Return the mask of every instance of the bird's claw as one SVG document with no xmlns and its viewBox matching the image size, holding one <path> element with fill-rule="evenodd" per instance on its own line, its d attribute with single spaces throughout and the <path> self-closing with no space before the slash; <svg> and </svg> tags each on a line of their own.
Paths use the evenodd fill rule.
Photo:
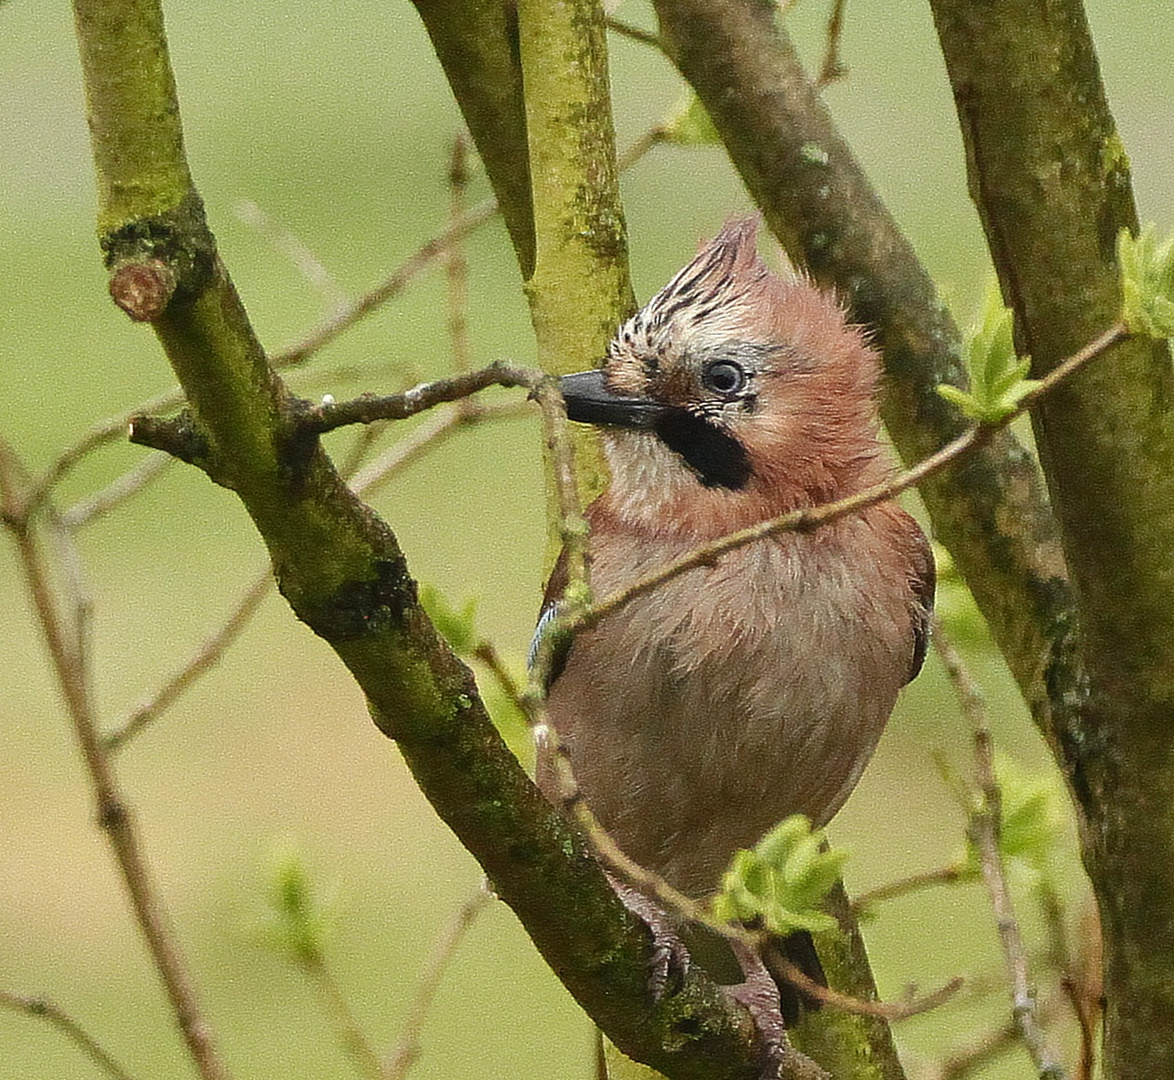
<svg viewBox="0 0 1174 1080">
<path fill-rule="evenodd" d="M 612 885 L 625 907 L 648 927 L 653 939 L 653 945 L 648 967 L 648 991 L 653 1002 L 657 1003 L 679 991 L 690 968 L 690 954 L 671 919 L 654 901 L 630 886 L 613 878 Z"/>
<path fill-rule="evenodd" d="M 831 1080 L 830 1074 L 814 1061 L 793 1047 L 789 1039 L 780 1003 L 778 986 L 756 952 L 735 943 L 734 947 L 745 976 L 744 982 L 722 988 L 725 992 L 748 1011 L 757 1029 L 762 1050 L 762 1066 L 759 1076 L 760 1080 Z"/>
</svg>

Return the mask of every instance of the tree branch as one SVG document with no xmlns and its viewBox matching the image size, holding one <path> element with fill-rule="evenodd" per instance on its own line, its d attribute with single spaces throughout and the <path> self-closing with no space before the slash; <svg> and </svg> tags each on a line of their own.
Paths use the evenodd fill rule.
<svg viewBox="0 0 1174 1080">
<path fill-rule="evenodd" d="M 291 440 L 298 408 L 266 361 L 198 208 L 198 196 L 188 187 L 170 244 L 154 256 L 197 251 L 201 258 L 174 263 L 178 284 L 174 298 L 152 324 L 189 400 L 194 449 L 210 476 L 237 492 L 268 547 L 282 592 L 299 618 L 330 643 L 364 690 L 379 730 L 396 740 L 412 773 L 435 808 L 484 867 L 497 893 L 518 915 L 537 947 L 580 1003 L 614 1039 L 681 1077 L 744 1076 L 757 1067 L 750 1018 L 698 972 L 689 973 L 679 994 L 651 1003 L 646 982 L 653 946 L 646 927 L 624 908 L 578 834 L 540 794 L 498 735 L 479 700 L 471 673 L 450 651 L 424 614 L 395 536 L 342 482 L 316 440 Z M 581 231 L 569 243 L 612 266 L 596 265 L 595 285 L 612 306 L 597 310 L 589 341 L 598 343 L 631 301 L 615 204 L 594 197 L 581 209 L 595 246 L 584 244 Z M 100 167 L 150 138 L 156 125 L 179 125 L 170 78 L 143 84 L 129 122 L 146 128 L 95 124 L 95 158 Z M 110 75 L 135 65 L 116 33 L 82 45 L 84 54 L 103 71 L 88 81 L 92 111 L 117 110 L 120 100 L 102 98 Z M 149 168 L 135 174 L 136 207 L 149 216 L 170 191 L 154 189 Z M 593 170 L 608 168 L 602 142 L 579 144 Z M 606 94 L 605 68 L 581 54 L 597 93 Z M 556 52 L 548 78 L 565 82 L 565 54 Z M 156 18 L 152 51 L 167 56 L 161 25 Z M 121 0 L 124 5 L 158 15 L 152 0 Z M 102 237 L 108 247 L 118 248 L 123 232 Z M 549 252 L 555 260 L 566 254 L 566 244 Z M 553 296 L 546 296 L 547 309 L 557 319 Z M 158 138 L 174 141 L 174 132 L 163 130 Z M 543 290 L 561 287 L 552 277 Z"/>
<path fill-rule="evenodd" d="M 1006 878 L 999 842 L 1002 825 L 1002 793 L 995 774 L 993 742 L 981 693 L 944 632 L 940 620 L 935 624 L 932 641 L 958 696 L 961 708 L 972 729 L 979 801 L 969 814 L 968 835 L 978 853 L 982 875 L 989 895 L 1011 987 L 1012 1019 L 1041 1080 L 1066 1080 L 1066 1070 L 1049 1056 L 1039 1023 L 1036 1002 L 1029 983 L 1027 955 Z"/>
<path fill-rule="evenodd" d="M 1167 960 L 1174 952 L 1174 897 L 1167 871 L 1174 862 L 1174 682 L 1174 577 L 1169 570 L 1174 538 L 1174 375 L 1167 343 L 1137 337 L 1118 346 L 1109 362 L 1085 373 L 1046 402 L 1032 419 L 1073 583 L 1079 635 L 1047 674 L 1053 715 L 1045 731 L 1079 805 L 1083 857 L 1100 904 L 1105 937 L 1106 997 L 1105 1071 L 1116 1080 L 1174 1074 L 1174 989 Z M 996 0 L 980 9 L 962 0 L 932 0 L 931 4 L 957 107 L 971 188 L 1006 302 L 1013 308 L 1020 353 L 1031 355 L 1035 373 L 1042 373 L 1119 308 L 1120 288 L 1115 243 L 1119 229 L 1138 227 L 1127 156 L 1108 107 L 1091 36 L 1080 0 Z"/>
<path fill-rule="evenodd" d="M 367 394 L 345 402 L 325 401 L 317 405 L 306 405 L 301 408 L 297 420 L 298 432 L 305 435 L 318 435 L 352 423 L 368 424 L 376 421 L 405 419 L 443 403 L 460 400 L 491 386 L 514 387 L 534 387 L 540 377 L 540 373 L 496 362 L 484 368 L 421 384 L 401 393 L 386 396 Z"/>
<path fill-rule="evenodd" d="M 73 1018 L 53 1002 L 43 997 L 29 997 L 0 989 L 0 1006 L 22 1013 L 31 1017 L 43 1019 L 61 1032 L 79 1047 L 85 1055 L 112 1080 L 133 1080 L 132 1076 Z"/>
<path fill-rule="evenodd" d="M 98 729 L 85 650 L 86 600 L 76 589 L 67 589 L 64 597 L 57 595 L 52 582 L 53 575 L 33 526 L 23 468 L 11 448 L 0 439 L 0 516 L 16 543 L 21 565 L 89 778 L 99 823 L 109 841 L 152 961 L 166 991 L 174 1017 L 203 1080 L 224 1080 L 228 1077 L 190 981 L 182 953 L 149 874 L 140 839 L 130 808 L 121 792 Z"/>
</svg>

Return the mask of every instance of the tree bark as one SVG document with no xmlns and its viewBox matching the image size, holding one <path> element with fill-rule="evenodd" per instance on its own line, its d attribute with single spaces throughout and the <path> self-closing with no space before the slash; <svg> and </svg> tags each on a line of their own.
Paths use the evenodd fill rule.
<svg viewBox="0 0 1174 1080">
<path fill-rule="evenodd" d="M 1174 373 L 1167 343 L 1133 338 L 1047 400 L 1032 418 L 1072 580 L 1079 632 L 1075 642 L 1076 673 L 1050 688 L 1057 707 L 1051 740 L 1078 803 L 1083 857 L 1100 903 L 1105 951 L 1105 1075 L 1121 1080 L 1174 1074 L 1174 891 L 1170 887 L 1174 839 L 1174 553 Z M 1120 228 L 1137 229 L 1127 158 L 1109 110 L 1085 14 L 1079 0 L 996 0 L 986 3 L 931 0 L 965 142 L 971 193 L 980 214 L 1005 299 L 1015 312 L 1019 351 L 1032 357 L 1034 372 L 1047 372 L 1069 349 L 1114 319 L 1122 304 L 1114 244 Z"/>
</svg>

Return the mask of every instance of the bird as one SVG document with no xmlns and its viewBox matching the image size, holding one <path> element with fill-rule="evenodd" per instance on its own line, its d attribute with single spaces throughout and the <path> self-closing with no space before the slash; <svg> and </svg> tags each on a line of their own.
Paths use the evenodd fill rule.
<svg viewBox="0 0 1174 1080">
<path fill-rule="evenodd" d="M 933 551 L 917 522 L 893 501 L 882 501 L 813 529 L 768 535 L 664 582 L 575 635 L 551 671 L 546 708 L 586 803 L 624 853 L 693 899 L 713 895 L 735 851 L 751 847 L 774 825 L 791 814 L 805 814 L 815 827 L 827 824 L 852 791 L 877 744 L 902 687 L 919 672 L 925 655 L 934 587 Z M 616 330 L 601 367 L 560 378 L 568 419 L 600 427 L 611 483 L 587 508 L 589 582 L 594 596 L 610 595 L 710 541 L 791 511 L 825 504 L 886 481 L 892 472 L 875 409 L 880 360 L 865 331 L 849 322 L 839 300 L 787 264 L 774 273 L 757 252 L 757 216 L 732 219 L 649 302 Z M 540 630 L 556 612 L 568 573 L 562 557 L 549 577 Z M 823 981 L 809 937 L 786 954 L 809 958 L 803 969 Z M 539 786 L 555 799 L 553 770 L 539 761 Z M 793 990 L 783 1009 L 791 1022 L 801 1011 Z"/>
</svg>

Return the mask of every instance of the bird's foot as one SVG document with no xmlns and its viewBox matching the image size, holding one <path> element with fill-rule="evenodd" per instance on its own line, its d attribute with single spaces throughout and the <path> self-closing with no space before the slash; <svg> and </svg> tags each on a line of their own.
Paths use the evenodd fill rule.
<svg viewBox="0 0 1174 1080">
<path fill-rule="evenodd" d="M 757 1030 L 762 1048 L 762 1067 L 759 1080 L 831 1080 L 830 1074 L 814 1061 L 799 1051 L 791 1044 L 780 1004 L 779 989 L 757 952 L 735 943 L 735 950 L 745 976 L 744 982 L 723 988 L 727 994 L 748 1010 Z"/>
<path fill-rule="evenodd" d="M 648 987 L 650 996 L 656 1004 L 680 990 L 690 966 L 690 954 L 671 918 L 656 902 L 625 883 L 611 878 L 612 885 L 625 907 L 648 926 L 653 939 L 652 957 L 649 964 Z"/>
</svg>

